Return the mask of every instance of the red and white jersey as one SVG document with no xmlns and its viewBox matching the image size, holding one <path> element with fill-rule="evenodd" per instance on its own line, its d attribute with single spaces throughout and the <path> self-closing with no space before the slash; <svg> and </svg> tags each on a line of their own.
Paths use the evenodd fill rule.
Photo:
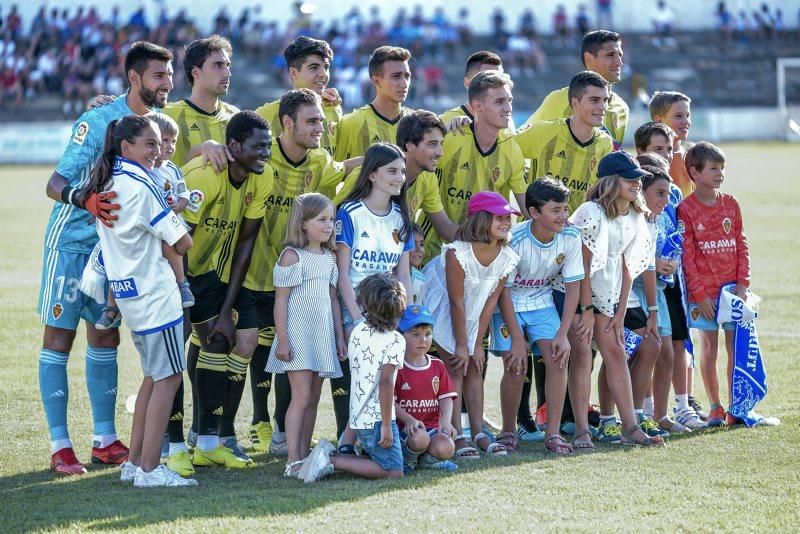
<svg viewBox="0 0 800 534">
<path fill-rule="evenodd" d="M 711 206 L 701 203 L 694 194 L 689 195 L 678 207 L 679 228 L 684 231 L 683 256 L 682 261 L 688 292 L 688 302 L 698 303 L 707 298 L 716 300 L 722 286 L 732 282 L 749 286 L 750 278 L 750 265 L 748 245 L 744 234 L 740 206 L 734 196 L 719 193 L 715 204 Z"/>
<path fill-rule="evenodd" d="M 427 429 L 437 429 L 439 425 L 439 399 L 456 397 L 457 394 L 444 364 L 440 359 L 428 357 L 428 363 L 421 367 L 415 367 L 406 362 L 398 372 L 395 383 L 394 396 L 397 403 L 410 415 L 424 424 Z"/>
</svg>

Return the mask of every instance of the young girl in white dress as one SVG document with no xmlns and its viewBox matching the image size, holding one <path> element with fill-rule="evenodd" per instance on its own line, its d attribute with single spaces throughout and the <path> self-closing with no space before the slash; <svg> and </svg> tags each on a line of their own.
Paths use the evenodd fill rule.
<svg viewBox="0 0 800 534">
<path fill-rule="evenodd" d="M 318 193 L 306 193 L 295 198 L 284 242 L 286 246 L 274 268 L 276 340 L 272 347 L 266 370 L 271 373 L 287 373 L 291 385 L 292 397 L 287 411 L 285 433 L 288 452 L 285 476 L 295 477 L 310 449 L 323 379 L 342 377 L 340 361 L 347 358 L 336 288 L 338 273 L 334 253 L 334 206 L 328 198 Z"/>
<path fill-rule="evenodd" d="M 434 317 L 433 336 L 440 357 L 446 364 L 458 395 L 454 402 L 456 406 L 460 406 L 462 390 L 467 407 L 471 430 L 475 443 L 482 451 L 494 456 L 507 455 L 504 445 L 494 442 L 482 431 L 483 419 L 483 385 L 482 370 L 484 362 L 483 340 L 507 276 L 517 265 L 519 257 L 506 243 L 513 222 L 511 215 L 520 215 L 501 194 L 490 192 L 478 192 L 469 199 L 467 219 L 456 234 L 456 241 L 443 247 L 441 255 L 431 261 L 425 269 L 426 279 L 420 297 Z M 476 459 L 479 453 L 462 434 L 460 413 L 455 411 L 452 422 L 459 435 L 455 438 L 457 458 Z"/>
<path fill-rule="evenodd" d="M 590 275 L 582 282 L 590 286 L 594 317 L 593 334 L 603 359 L 599 380 L 605 380 L 619 412 L 622 422 L 621 443 L 647 446 L 664 444 L 661 437 L 648 437 L 640 428 L 634 414 L 632 387 L 624 341 L 624 321 L 627 303 L 633 279 L 646 270 L 652 259 L 652 234 L 647 224 L 641 192 L 641 178 L 648 175 L 631 156 L 620 150 L 604 157 L 598 167 L 599 180 L 587 191 L 587 201 L 578 208 L 569 220 L 580 229 L 583 243 L 584 269 Z"/>
</svg>

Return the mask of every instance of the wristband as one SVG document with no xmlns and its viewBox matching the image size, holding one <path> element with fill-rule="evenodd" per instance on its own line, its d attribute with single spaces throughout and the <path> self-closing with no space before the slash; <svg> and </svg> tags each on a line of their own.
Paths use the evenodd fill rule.
<svg viewBox="0 0 800 534">
<path fill-rule="evenodd" d="M 61 194 L 61 201 L 65 204 L 76 205 L 74 202 L 74 197 L 77 191 L 72 187 L 68 185 L 62 189 Z"/>
<path fill-rule="evenodd" d="M 593 311 L 597 309 L 593 304 L 590 304 L 586 306 L 579 306 L 582 313 L 588 311 Z"/>
<path fill-rule="evenodd" d="M 647 310 L 650 312 L 658 312 L 659 308 L 657 305 L 651 305 L 653 306 L 648 306 Z"/>
</svg>

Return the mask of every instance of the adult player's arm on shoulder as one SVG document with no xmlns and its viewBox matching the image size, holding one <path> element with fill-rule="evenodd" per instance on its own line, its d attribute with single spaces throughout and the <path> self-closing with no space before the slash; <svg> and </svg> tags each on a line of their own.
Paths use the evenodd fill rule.
<svg viewBox="0 0 800 534">
<path fill-rule="evenodd" d="M 541 138 L 540 132 L 543 127 L 542 121 L 535 121 L 520 128 L 518 132 L 513 136 L 513 140 L 517 143 L 522 152 L 524 158 L 529 159 L 537 158 L 541 148 L 540 144 Z"/>
<path fill-rule="evenodd" d="M 556 90 L 548 94 L 544 99 L 540 105 L 523 126 L 528 125 L 536 121 L 552 120 L 560 118 L 565 118 L 563 114 L 565 107 L 569 107 L 568 102 L 563 102 L 562 100 L 561 91 Z"/>
<path fill-rule="evenodd" d="M 60 202 L 62 189 L 70 184 L 77 184 L 80 180 L 84 171 L 93 166 L 103 149 L 106 127 L 102 127 L 92 120 L 94 112 L 85 112 L 75 122 L 72 127 L 70 139 L 61 157 L 53 174 L 48 181 L 46 191 L 49 198 Z"/>
<path fill-rule="evenodd" d="M 333 199 L 334 204 L 337 206 L 341 205 L 352 191 L 358 179 L 360 172 L 361 166 L 358 165 L 346 175 L 341 187 Z"/>
</svg>

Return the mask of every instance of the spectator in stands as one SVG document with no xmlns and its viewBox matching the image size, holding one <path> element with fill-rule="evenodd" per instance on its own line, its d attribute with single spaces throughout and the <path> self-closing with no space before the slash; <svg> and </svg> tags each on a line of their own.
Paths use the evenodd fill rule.
<svg viewBox="0 0 800 534">
<path fill-rule="evenodd" d="M 597 28 L 600 29 L 604 28 L 607 29 L 613 28 L 612 7 L 612 0 L 597 0 L 596 4 L 597 8 Z"/>
<path fill-rule="evenodd" d="M 724 1 L 719 1 L 715 14 L 715 24 L 717 29 L 725 36 L 726 40 L 730 40 L 733 34 L 734 26 L 734 17 L 728 9 Z"/>
<path fill-rule="evenodd" d="M 21 104 L 23 96 L 23 90 L 20 77 L 13 67 L 8 66 L 4 66 L 0 74 L 0 108 L 5 108 L 7 103 L 11 101 L 11 108 L 17 107 Z"/>
<path fill-rule="evenodd" d="M 472 45 L 473 39 L 473 35 L 470 23 L 469 22 L 469 10 L 466 8 L 461 8 L 458 12 L 458 22 L 456 28 L 458 33 L 459 39 L 464 46 L 468 47 Z"/>
<path fill-rule="evenodd" d="M 491 17 L 492 23 L 492 35 L 495 46 L 501 50 L 506 50 L 507 41 L 509 34 L 505 27 L 505 16 L 502 9 L 500 7 L 496 7 L 493 12 Z"/>
<path fill-rule="evenodd" d="M 591 31 L 591 22 L 585 4 L 579 4 L 578 8 L 578 12 L 575 19 L 575 26 L 578 33 L 580 37 Z"/>
<path fill-rule="evenodd" d="M 659 48 L 662 46 L 672 47 L 677 44 L 671 35 L 675 21 L 675 15 L 671 8 L 667 5 L 665 0 L 658 0 L 656 8 L 651 18 L 655 34 L 652 39 L 653 46 Z"/>
<path fill-rule="evenodd" d="M 521 15 L 519 25 L 519 34 L 532 40 L 537 37 L 536 20 L 534 13 L 530 8 L 526 8 Z"/>
<path fill-rule="evenodd" d="M 17 5 L 13 4 L 7 17 L 5 23 L 5 31 L 10 35 L 12 39 L 16 39 L 20 36 L 22 29 L 22 19 L 20 14 L 19 14 Z"/>
<path fill-rule="evenodd" d="M 553 16 L 553 26 L 555 37 L 554 44 L 557 48 L 561 48 L 565 46 L 570 37 L 570 34 L 568 22 L 568 18 L 565 6 L 559 3 Z"/>
</svg>

